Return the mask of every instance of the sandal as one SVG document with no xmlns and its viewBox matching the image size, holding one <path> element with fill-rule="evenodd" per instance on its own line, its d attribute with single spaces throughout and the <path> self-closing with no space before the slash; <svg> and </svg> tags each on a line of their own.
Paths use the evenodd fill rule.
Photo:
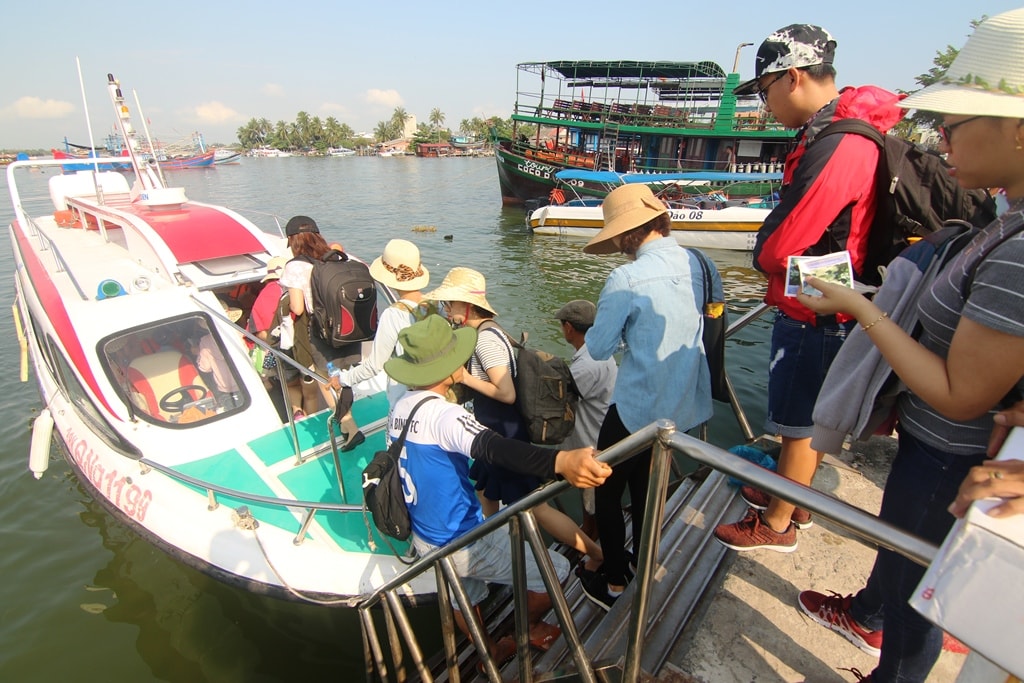
<svg viewBox="0 0 1024 683">
<path fill-rule="evenodd" d="M 531 628 L 529 642 L 530 646 L 542 652 L 547 652 L 551 647 L 554 642 L 561 634 L 561 629 L 556 625 L 545 622 L 540 622 Z"/>
<path fill-rule="evenodd" d="M 515 641 L 511 636 L 506 636 L 495 643 L 495 654 L 493 658 L 499 670 L 510 662 L 515 659 L 517 652 Z M 476 664 L 477 672 L 482 676 L 487 676 L 486 669 L 482 660 Z"/>
</svg>

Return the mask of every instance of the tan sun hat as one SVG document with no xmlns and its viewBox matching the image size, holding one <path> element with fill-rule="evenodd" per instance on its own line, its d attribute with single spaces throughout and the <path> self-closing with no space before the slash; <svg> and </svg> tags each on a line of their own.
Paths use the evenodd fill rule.
<svg viewBox="0 0 1024 683">
<path fill-rule="evenodd" d="M 969 38 L 940 81 L 915 93 L 898 103 L 900 107 L 948 114 L 1024 118 L 1024 7 L 993 16 L 983 21 Z"/>
<path fill-rule="evenodd" d="M 392 239 L 386 245 L 382 255 L 373 261 L 369 269 L 371 274 L 375 280 L 391 288 L 403 291 L 417 291 L 425 287 L 429 282 L 429 272 L 422 266 L 420 254 L 418 247 L 410 241 L 399 239 Z"/>
<path fill-rule="evenodd" d="M 455 301 L 473 304 L 490 312 L 496 318 L 497 313 L 492 305 L 486 300 L 486 282 L 484 276 L 476 270 L 463 267 L 454 267 L 448 273 L 439 287 L 431 292 L 424 295 L 426 299 L 436 301 Z"/>
<path fill-rule="evenodd" d="M 288 261 L 285 257 L 278 256 L 272 258 L 268 261 L 266 269 L 267 273 L 261 282 L 266 282 L 272 279 L 278 279 L 281 277 L 284 268 Z"/>
<path fill-rule="evenodd" d="M 616 188 L 606 196 L 602 204 L 604 226 L 601 231 L 584 246 L 583 251 L 590 254 L 608 254 L 617 253 L 618 249 L 612 242 L 612 238 L 638 227 L 663 214 L 667 214 L 668 210 L 664 203 L 656 197 L 647 185 L 639 184 L 627 184 Z"/>
</svg>

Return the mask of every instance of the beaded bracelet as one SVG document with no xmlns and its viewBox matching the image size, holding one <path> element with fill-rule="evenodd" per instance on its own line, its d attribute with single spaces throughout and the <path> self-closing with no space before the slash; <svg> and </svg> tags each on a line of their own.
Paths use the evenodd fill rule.
<svg viewBox="0 0 1024 683">
<path fill-rule="evenodd" d="M 867 331 L 877 324 L 879 322 L 888 317 L 888 313 L 883 312 L 880 316 L 870 323 L 866 325 L 862 325 L 861 328 L 863 331 Z"/>
</svg>

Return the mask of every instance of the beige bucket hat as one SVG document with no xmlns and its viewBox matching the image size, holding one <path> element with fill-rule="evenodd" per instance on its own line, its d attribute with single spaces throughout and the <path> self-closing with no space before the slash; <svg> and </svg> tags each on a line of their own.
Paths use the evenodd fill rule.
<svg viewBox="0 0 1024 683">
<path fill-rule="evenodd" d="M 948 114 L 1024 118 L 1024 7 L 987 18 L 975 30 L 950 66 L 942 80 L 915 93 L 898 103 L 900 107 Z"/>
<path fill-rule="evenodd" d="M 265 277 L 260 282 L 266 282 L 273 279 L 280 279 L 284 268 L 288 261 L 287 257 L 277 256 L 270 259 L 267 264 Z"/>
<path fill-rule="evenodd" d="M 601 231 L 584 246 L 583 251 L 590 254 L 612 254 L 618 251 L 611 239 L 640 226 L 660 215 L 669 212 L 664 203 L 656 197 L 647 185 L 639 184 L 628 184 L 616 188 L 605 197 L 602 207 L 604 226 Z"/>
<path fill-rule="evenodd" d="M 486 282 L 484 276 L 476 270 L 463 267 L 454 267 L 448 273 L 439 287 L 431 292 L 424 295 L 426 299 L 436 301 L 455 301 L 473 304 L 489 311 L 496 318 L 497 313 L 492 305 L 486 300 Z"/>
<path fill-rule="evenodd" d="M 429 272 L 423 267 L 418 247 L 410 241 L 399 239 L 392 239 L 386 245 L 382 255 L 372 262 L 369 269 L 373 278 L 379 282 L 391 288 L 403 291 L 417 291 L 425 287 L 429 282 Z"/>
</svg>

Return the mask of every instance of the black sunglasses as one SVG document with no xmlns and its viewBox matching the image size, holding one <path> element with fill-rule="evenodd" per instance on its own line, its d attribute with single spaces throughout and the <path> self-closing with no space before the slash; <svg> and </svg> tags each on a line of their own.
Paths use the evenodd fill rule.
<svg viewBox="0 0 1024 683">
<path fill-rule="evenodd" d="M 983 117 L 980 115 L 976 115 L 955 123 L 947 125 L 938 125 L 938 131 L 946 144 L 949 145 L 953 131 L 958 127 L 964 124 Z"/>
<path fill-rule="evenodd" d="M 764 104 L 767 99 L 767 94 L 771 86 L 786 76 L 788 72 L 783 71 L 777 77 L 768 82 L 764 87 L 758 87 L 756 93 Z"/>
</svg>

